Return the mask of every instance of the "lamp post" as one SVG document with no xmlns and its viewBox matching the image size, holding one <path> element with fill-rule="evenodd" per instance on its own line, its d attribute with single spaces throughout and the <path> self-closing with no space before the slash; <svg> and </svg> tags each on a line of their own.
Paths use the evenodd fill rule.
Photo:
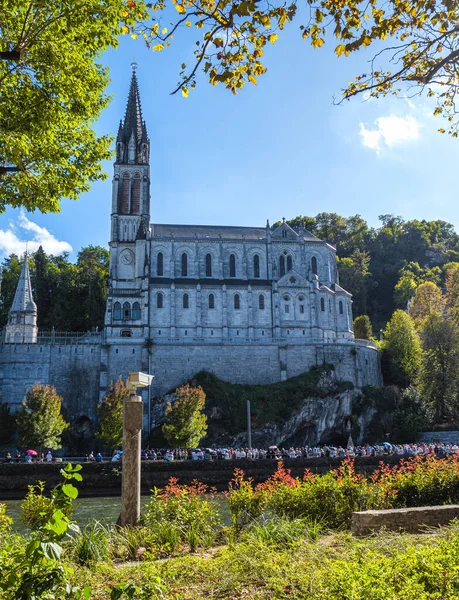
<svg viewBox="0 0 459 600">
<path fill-rule="evenodd" d="M 250 400 L 247 400 L 247 428 L 248 444 L 248 448 L 251 449 L 252 447 L 251 425 L 251 411 Z"/>
<path fill-rule="evenodd" d="M 136 395 L 137 388 L 150 386 L 153 376 L 139 372 L 130 373 L 126 384 L 128 395 L 124 398 L 123 417 L 123 447 L 122 470 L 122 495 L 120 521 L 121 526 L 138 524 L 140 517 L 141 460 L 141 447 L 142 413 L 143 406 L 141 397 Z"/>
</svg>

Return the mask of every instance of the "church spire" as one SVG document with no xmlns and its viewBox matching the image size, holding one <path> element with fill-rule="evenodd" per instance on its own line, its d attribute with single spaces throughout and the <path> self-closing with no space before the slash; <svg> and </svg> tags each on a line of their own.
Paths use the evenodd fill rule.
<svg viewBox="0 0 459 600">
<path fill-rule="evenodd" d="M 132 73 L 130 85 L 124 120 L 120 122 L 117 138 L 117 163 L 124 164 L 148 164 L 149 146 L 149 141 L 145 122 L 142 117 L 140 96 L 136 72 L 137 64 L 132 62 Z"/>
<path fill-rule="evenodd" d="M 8 321 L 6 328 L 6 341 L 12 343 L 36 343 L 37 339 L 37 307 L 33 299 L 28 260 L 28 255 L 26 253 L 12 305 L 9 312 Z"/>
<path fill-rule="evenodd" d="M 30 274 L 28 262 L 28 255 L 26 254 L 19 279 L 14 298 L 10 311 L 11 312 L 18 312 L 31 310 L 36 312 L 37 308 L 33 299 L 32 288 L 30 277 Z"/>
</svg>

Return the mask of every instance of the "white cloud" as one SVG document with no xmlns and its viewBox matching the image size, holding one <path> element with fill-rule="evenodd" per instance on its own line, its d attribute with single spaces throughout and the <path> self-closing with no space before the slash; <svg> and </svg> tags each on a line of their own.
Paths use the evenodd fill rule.
<svg viewBox="0 0 459 600">
<path fill-rule="evenodd" d="M 57 240 L 54 235 L 45 228 L 40 226 L 26 217 L 24 211 L 21 211 L 16 224 L 11 223 L 7 229 L 0 229 L 0 256 L 13 254 L 22 255 L 25 251 L 27 246 L 30 252 L 36 251 L 41 244 L 46 253 L 55 255 L 72 251 L 72 247 L 68 242 Z M 25 234 L 24 232 L 30 232 L 32 236 Z"/>
<path fill-rule="evenodd" d="M 419 125 L 416 119 L 408 114 L 405 118 L 392 115 L 387 117 L 380 117 L 375 120 L 376 129 L 367 129 L 363 123 L 360 123 L 360 134 L 362 143 L 364 146 L 374 150 L 379 154 L 382 148 L 386 147 L 390 147 L 401 143 L 415 140 L 419 138 Z"/>
</svg>

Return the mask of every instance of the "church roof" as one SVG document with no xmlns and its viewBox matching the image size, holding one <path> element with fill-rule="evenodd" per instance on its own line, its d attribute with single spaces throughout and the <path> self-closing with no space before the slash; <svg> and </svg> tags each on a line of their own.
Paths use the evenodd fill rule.
<svg viewBox="0 0 459 600">
<path fill-rule="evenodd" d="M 241 239 L 255 240 L 266 239 L 266 228 L 262 227 L 217 226 L 209 225 L 185 225 L 163 224 L 152 224 L 152 238 L 158 237 L 167 238 L 172 237 L 186 239 Z"/>
<path fill-rule="evenodd" d="M 28 257 L 26 256 L 22 268 L 15 294 L 10 312 L 18 312 L 30 310 L 36 310 L 36 304 L 34 303 L 28 263 Z"/>
<path fill-rule="evenodd" d="M 240 240 L 244 239 L 251 240 L 266 240 L 266 227 L 260 227 L 221 226 L 214 225 L 186 225 L 164 224 L 152 224 L 152 237 L 168 238 L 173 237 L 177 239 L 215 239 Z M 305 241 L 321 241 L 307 230 L 303 230 L 299 235 L 303 234 Z"/>
</svg>

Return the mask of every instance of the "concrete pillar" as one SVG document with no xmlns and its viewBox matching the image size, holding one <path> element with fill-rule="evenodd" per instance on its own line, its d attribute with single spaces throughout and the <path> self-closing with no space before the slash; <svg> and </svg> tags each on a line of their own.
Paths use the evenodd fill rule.
<svg viewBox="0 0 459 600">
<path fill-rule="evenodd" d="M 133 525 L 137 525 L 140 518 L 140 496 L 141 474 L 141 441 L 142 419 L 142 401 L 140 396 L 132 395 L 124 398 L 123 429 L 122 485 L 122 497 L 120 521 L 120 526 Z"/>
</svg>

